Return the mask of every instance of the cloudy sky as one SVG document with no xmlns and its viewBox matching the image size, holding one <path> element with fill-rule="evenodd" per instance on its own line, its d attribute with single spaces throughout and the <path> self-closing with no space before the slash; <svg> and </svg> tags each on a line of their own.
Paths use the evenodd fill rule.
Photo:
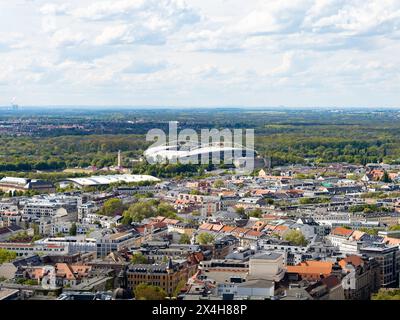
<svg viewBox="0 0 400 320">
<path fill-rule="evenodd" d="M 64 1 L 54 0 L 0 0 L 0 105 L 9 105 L 14 97 L 19 105 L 85 105 L 230 106 L 400 106 L 400 0 L 75 0 Z"/>
</svg>

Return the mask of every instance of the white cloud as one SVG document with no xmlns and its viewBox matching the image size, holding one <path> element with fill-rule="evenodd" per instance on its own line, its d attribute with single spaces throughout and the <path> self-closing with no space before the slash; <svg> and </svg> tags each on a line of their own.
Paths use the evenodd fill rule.
<svg viewBox="0 0 400 320">
<path fill-rule="evenodd" d="M 364 103 L 369 96 L 371 103 L 398 103 L 400 58 L 394 53 L 400 51 L 400 2 L 395 0 L 249 0 L 245 2 L 238 0 L 91 0 L 51 1 L 24 1 L 23 7 L 12 1 L 0 3 L 1 12 L 7 12 L 0 20 L 0 99 L 10 100 L 4 92 L 13 96 L 22 91 L 26 100 L 19 102 L 29 104 L 50 102 L 57 104 L 79 103 L 74 97 L 93 103 L 111 102 L 118 104 L 123 102 L 179 105 L 193 103 L 208 105 L 217 103 L 250 105 L 339 103 L 346 104 L 346 99 L 351 96 L 353 105 L 356 94 L 360 93 L 359 101 Z M 55 97 L 54 92 L 64 93 Z M 36 101 L 37 96 L 45 98 Z"/>
<path fill-rule="evenodd" d="M 296 32 L 301 24 L 307 10 L 314 1 L 309 0 L 284 0 L 280 1 L 269 1 L 261 2 L 261 5 L 255 9 L 241 20 L 234 28 L 238 31 L 248 34 L 265 34 L 283 32 L 281 33 L 292 32 Z"/>
<path fill-rule="evenodd" d="M 78 46 L 82 44 L 86 39 L 84 34 L 79 32 L 77 33 L 72 30 L 68 28 L 64 28 L 66 29 L 62 29 L 55 31 L 51 38 L 51 39 L 53 43 L 56 47 L 60 47 L 64 48 L 67 47 Z"/>
<path fill-rule="evenodd" d="M 390 0 L 374 1 L 369 0 L 365 1 L 353 1 L 353 3 L 345 5 L 331 15 L 326 15 L 313 23 L 313 27 L 320 29 L 324 29 L 335 32 L 345 32 L 348 34 L 353 35 L 371 33 L 390 33 L 398 29 L 400 25 L 400 3 L 395 0 Z"/>
<path fill-rule="evenodd" d="M 245 14 L 241 19 L 224 23 L 218 28 L 203 29 L 193 32 L 188 39 L 191 43 L 189 47 L 193 50 L 229 51 L 245 49 L 253 44 L 261 46 L 264 39 L 268 44 L 273 38 L 279 48 L 304 48 L 312 50 L 326 50 L 352 46 L 364 48 L 361 37 L 369 36 L 384 35 L 388 37 L 398 35 L 400 30 L 400 2 L 396 0 L 345 0 L 293 0 L 271 1 L 259 1 L 249 13 Z M 296 41 L 298 37 L 301 41 Z M 371 39 L 372 43 L 376 39 Z"/>
<path fill-rule="evenodd" d="M 76 45 L 81 44 L 81 32 L 85 32 L 84 37 L 92 45 L 101 46 L 134 44 L 157 45 L 164 45 L 172 35 L 180 30 L 184 26 L 193 24 L 199 21 L 200 17 L 197 13 L 186 5 L 184 1 L 176 0 L 100 0 L 96 1 L 76 1 L 67 5 L 50 3 L 41 7 L 40 11 L 43 15 L 42 29 L 57 39 L 61 36 L 52 34 L 65 27 L 73 29 L 75 33 L 79 33 L 79 38 Z M 71 37 L 64 35 L 67 45 L 74 42 L 68 41 Z M 61 45 L 65 42 L 57 40 L 57 44 Z"/>
<path fill-rule="evenodd" d="M 142 74 L 148 74 L 158 72 L 162 70 L 164 70 L 168 67 L 168 63 L 164 61 L 136 61 L 123 70 L 125 73 Z"/>
<path fill-rule="evenodd" d="M 67 13 L 70 9 L 70 4 L 65 3 L 61 4 L 50 3 L 46 3 L 46 4 L 39 8 L 40 13 L 44 14 L 45 15 L 62 15 Z"/>
<path fill-rule="evenodd" d="M 99 36 L 96 37 L 94 43 L 97 45 L 105 45 L 112 44 L 117 41 L 121 41 L 125 38 L 126 39 L 128 29 L 128 25 L 123 25 L 119 24 L 121 25 L 115 25 L 106 27 Z"/>
<path fill-rule="evenodd" d="M 93 20 L 100 20 L 110 18 L 123 17 L 124 15 L 131 14 L 142 9 L 145 4 L 145 0 L 118 0 L 114 1 L 97 1 L 87 6 L 80 6 L 71 12 L 72 15 L 79 18 Z"/>
</svg>

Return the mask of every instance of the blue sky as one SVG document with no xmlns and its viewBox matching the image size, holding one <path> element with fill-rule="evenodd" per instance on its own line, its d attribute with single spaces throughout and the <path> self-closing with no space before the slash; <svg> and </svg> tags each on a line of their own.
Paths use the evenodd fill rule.
<svg viewBox="0 0 400 320">
<path fill-rule="evenodd" d="M 371 107 L 400 106 L 400 0 L 394 0 L 126 0 L 15 0 L 0 2 L 0 105 L 9 105 L 13 98 L 21 105 L 80 105 L 185 106 L 288 106 L 294 107 L 315 106 L 366 106 Z"/>
</svg>

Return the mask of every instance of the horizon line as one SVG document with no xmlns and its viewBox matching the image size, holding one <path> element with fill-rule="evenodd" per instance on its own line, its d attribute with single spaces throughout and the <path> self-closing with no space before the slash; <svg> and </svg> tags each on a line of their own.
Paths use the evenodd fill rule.
<svg viewBox="0 0 400 320">
<path fill-rule="evenodd" d="M 192 106 L 188 105 L 184 106 L 140 105 L 82 105 L 78 104 L 68 105 L 59 105 L 55 104 L 53 105 L 18 105 L 18 109 L 10 109 L 13 107 L 9 105 L 0 105 L 0 109 L 6 109 L 6 111 L 12 111 L 16 112 L 21 111 L 24 109 L 57 108 L 68 108 L 75 109 L 80 108 L 95 109 L 110 109 L 115 108 L 136 110 L 135 109 L 143 110 L 141 109 L 169 109 L 173 110 L 182 109 L 257 109 L 266 110 L 275 109 L 289 109 L 300 110 L 305 109 L 312 110 L 329 109 L 333 110 L 370 109 L 400 109 L 400 106 L 286 106 L 282 105 L 276 106 L 242 106 L 228 105 Z"/>
</svg>

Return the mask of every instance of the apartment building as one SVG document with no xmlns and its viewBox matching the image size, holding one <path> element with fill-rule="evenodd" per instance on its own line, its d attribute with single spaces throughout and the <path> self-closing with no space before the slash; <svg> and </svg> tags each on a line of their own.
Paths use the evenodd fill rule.
<svg viewBox="0 0 400 320">
<path fill-rule="evenodd" d="M 0 248 L 15 252 L 19 257 L 32 255 L 33 254 L 61 255 L 65 255 L 69 253 L 68 251 L 68 247 L 64 245 L 60 244 L 50 244 L 22 243 L 18 243 L 0 242 Z"/>
<path fill-rule="evenodd" d="M 134 290 L 137 285 L 144 283 L 161 287 L 168 295 L 172 295 L 180 281 L 186 281 L 196 273 L 196 265 L 189 265 L 186 261 L 178 262 L 174 262 L 170 259 L 168 263 L 150 265 L 148 264 L 144 264 L 130 265 L 127 271 L 128 285 L 128 289 Z"/>
<path fill-rule="evenodd" d="M 379 277 L 380 270 L 379 265 L 374 258 L 365 258 L 355 255 L 351 255 L 339 261 L 339 265 L 342 267 L 344 275 L 342 279 L 342 284 L 345 299 L 350 300 L 369 300 L 372 293 L 376 292 L 379 288 L 380 276 Z"/>
<path fill-rule="evenodd" d="M 398 246 L 389 246 L 382 244 L 372 244 L 372 245 L 360 248 L 359 250 L 360 254 L 370 257 L 375 258 L 379 265 L 380 271 L 380 287 L 387 288 L 393 288 L 398 287 L 399 282 L 400 262 L 400 252 Z"/>
<path fill-rule="evenodd" d="M 97 252 L 96 239 L 92 238 L 88 238 L 84 236 L 69 236 L 67 237 L 61 237 L 47 238 L 36 241 L 35 242 L 36 245 L 49 246 L 61 246 L 65 248 L 69 254 L 81 253 L 86 252 Z"/>
<path fill-rule="evenodd" d="M 106 257 L 109 253 L 136 246 L 139 237 L 141 236 L 137 233 L 132 231 L 128 231 L 126 232 L 121 232 L 113 234 L 107 234 L 96 239 L 96 243 L 97 249 L 97 257 Z"/>
</svg>

